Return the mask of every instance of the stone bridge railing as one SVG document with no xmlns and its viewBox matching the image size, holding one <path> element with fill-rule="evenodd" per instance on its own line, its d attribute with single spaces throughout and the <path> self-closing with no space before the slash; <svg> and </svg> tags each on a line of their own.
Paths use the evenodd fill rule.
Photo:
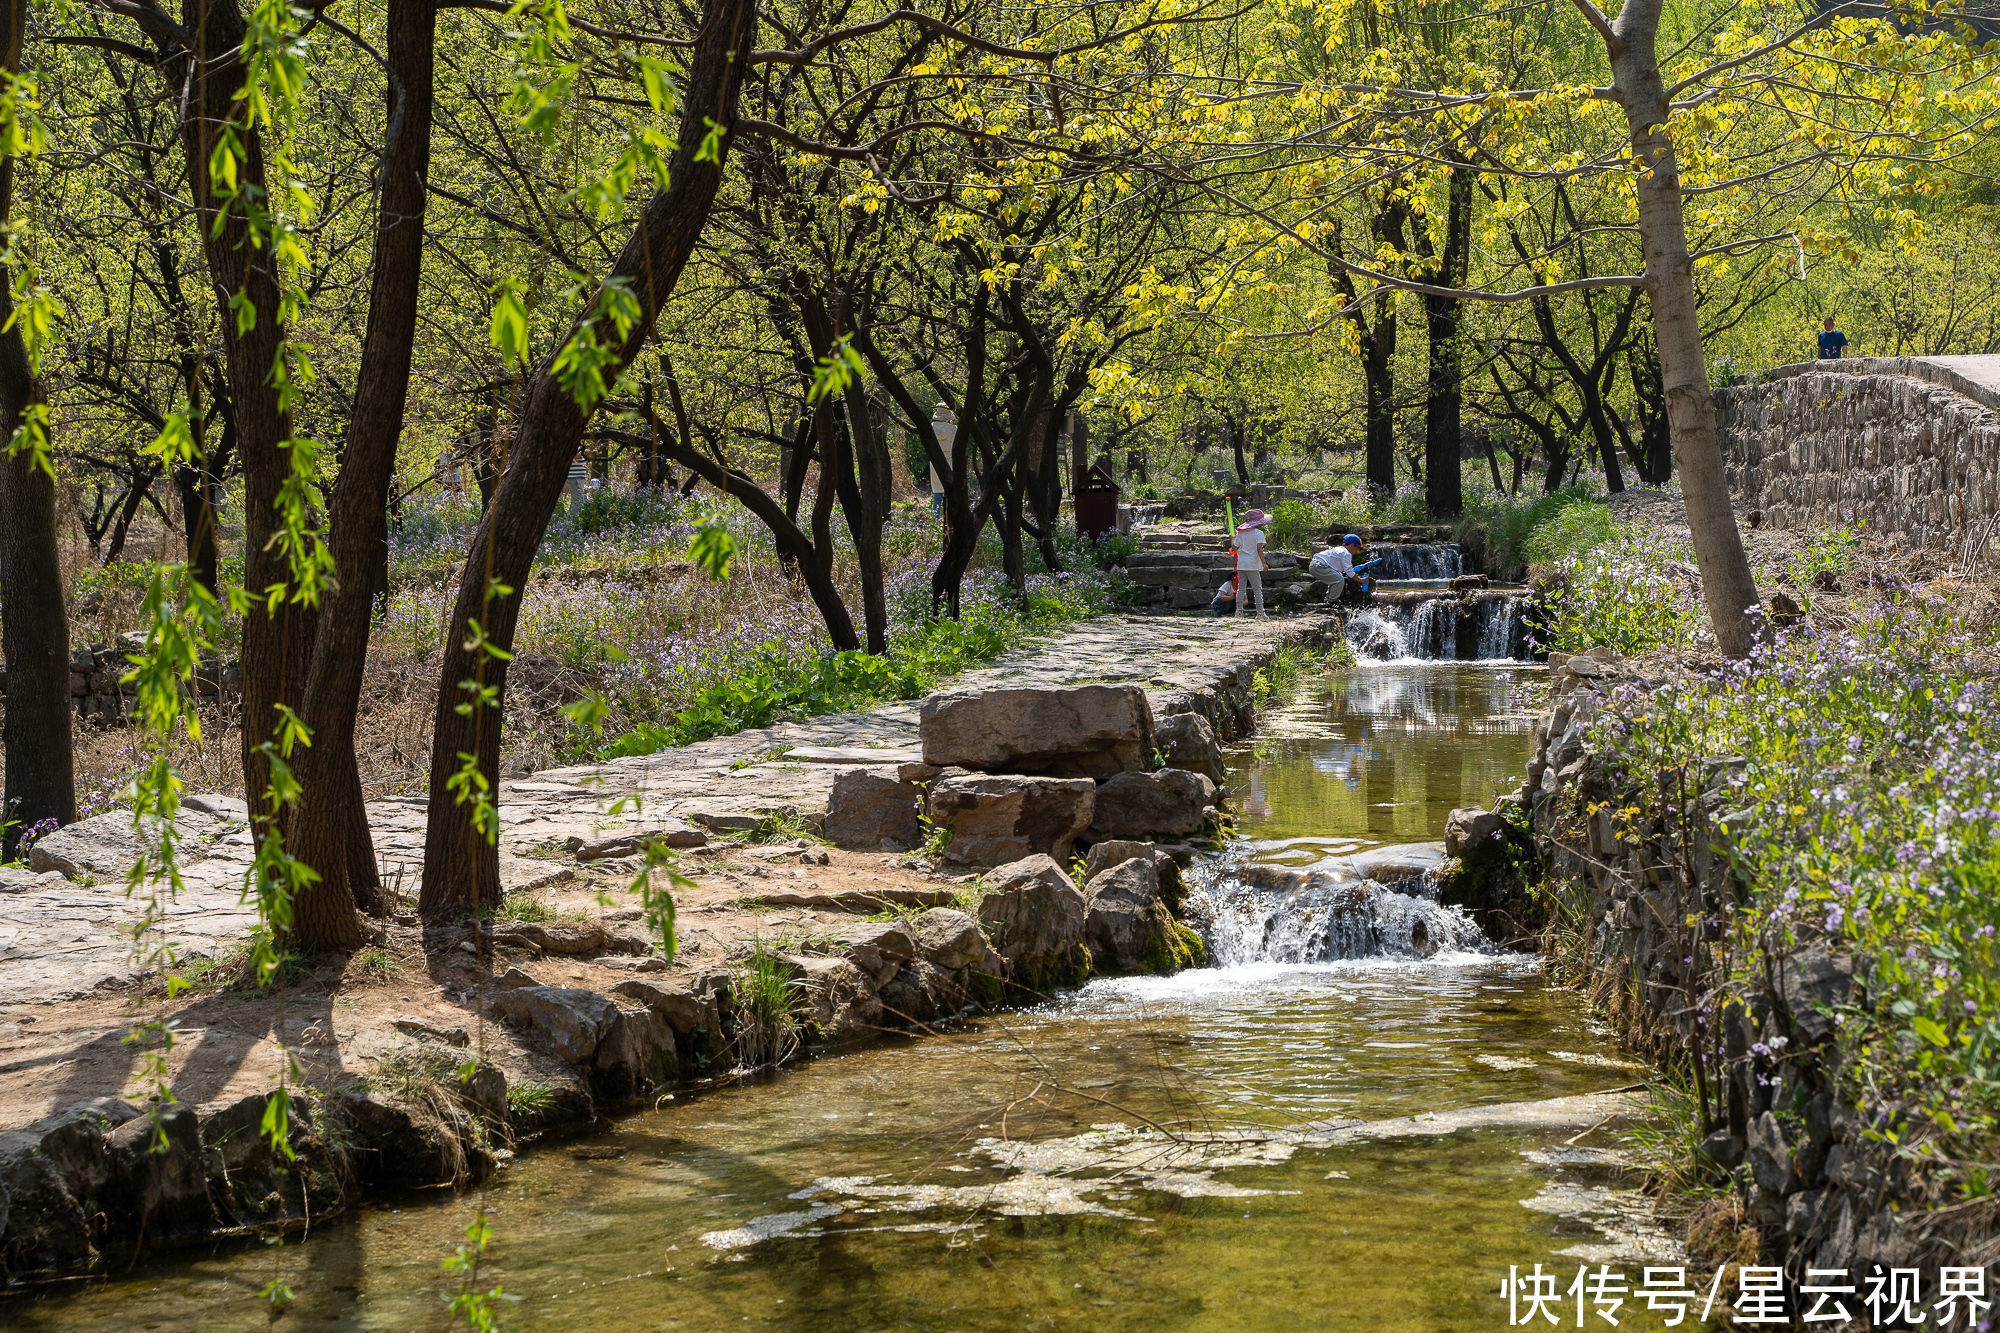
<svg viewBox="0 0 2000 1333">
<path fill-rule="evenodd" d="M 1960 549 L 1973 542 L 1983 552 L 2000 524 L 2000 356 L 1864 359 L 1802 363 L 1773 369 L 1759 382 L 1732 386 L 1716 394 L 1724 455 L 1732 491 L 1774 527 L 1812 527 L 1860 520 L 1874 534 L 1911 545 Z"/>
</svg>

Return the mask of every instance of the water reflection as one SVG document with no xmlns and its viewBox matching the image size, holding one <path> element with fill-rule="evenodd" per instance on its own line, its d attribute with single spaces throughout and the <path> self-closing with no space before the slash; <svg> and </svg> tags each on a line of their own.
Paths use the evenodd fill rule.
<svg viewBox="0 0 2000 1333">
<path fill-rule="evenodd" d="M 1231 755 L 1231 789 L 1240 810 L 1239 831 L 1257 842 L 1264 858 L 1298 864 L 1322 855 L 1438 838 L 1452 808 L 1490 802 L 1519 784 L 1531 752 L 1534 711 L 1542 692 L 1545 672 L 1538 667 L 1444 662 L 1364 665 L 1335 672 L 1297 703 L 1266 718 L 1256 741 Z"/>
</svg>

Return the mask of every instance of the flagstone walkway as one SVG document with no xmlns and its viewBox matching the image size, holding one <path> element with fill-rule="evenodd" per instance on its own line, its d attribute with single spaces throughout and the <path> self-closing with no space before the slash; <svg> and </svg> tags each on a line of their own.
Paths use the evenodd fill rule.
<svg viewBox="0 0 2000 1333">
<path fill-rule="evenodd" d="M 807 819 L 823 810 L 835 773 L 857 764 L 897 764 L 921 759 L 916 701 L 759 728 L 645 756 L 545 771 L 503 783 L 500 795 L 502 879 L 510 892 L 565 878 L 562 847 L 572 837 L 590 840 L 689 824 L 717 831 L 752 827 L 778 811 Z M 139 972 L 129 928 L 140 912 L 125 890 L 140 843 L 121 815 L 106 815 L 57 833 L 36 849 L 38 870 L 0 869 L 0 1006 L 47 1003 L 129 983 Z M 1239 684 L 1285 640 L 1310 635 L 1325 625 L 1321 617 L 1232 620 L 1133 615 L 1102 617 L 1030 643 L 945 683 L 947 689 L 1130 682 L 1146 686 L 1157 712 L 1176 711 L 1173 694 L 1198 692 L 1232 676 Z M 163 902 L 164 936 L 182 956 L 222 953 L 244 942 L 256 920 L 238 896 L 254 851 L 238 799 L 190 796 L 181 820 L 183 890 Z M 384 883 L 411 899 L 420 878 L 425 811 L 422 799 L 398 798 L 368 803 Z"/>
</svg>

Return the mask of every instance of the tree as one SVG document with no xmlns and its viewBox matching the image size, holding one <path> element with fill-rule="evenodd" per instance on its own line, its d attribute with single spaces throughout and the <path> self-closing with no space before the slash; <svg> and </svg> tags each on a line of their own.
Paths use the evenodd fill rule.
<svg viewBox="0 0 2000 1333">
<path fill-rule="evenodd" d="M 637 225 L 564 337 L 528 377 L 509 462 L 472 542 L 455 602 L 435 710 L 424 869 L 419 912 L 434 922 L 499 903 L 500 885 L 491 795 L 497 784 L 507 653 L 519 618 L 519 590 L 560 495 L 592 409 L 644 344 L 707 221 L 732 144 L 742 81 L 757 23 L 750 0 L 708 0 L 685 58 L 678 143 L 666 165 L 666 184 L 643 205 Z M 579 381 L 575 371 L 584 357 L 593 374 Z"/>
<path fill-rule="evenodd" d="M 1830 251 L 1841 239 L 1825 227 L 1826 207 L 1874 199 L 1914 228 L 1909 203 L 1939 189 L 1994 114 L 1993 59 L 1973 52 L 1937 15 L 1866 3 L 1830 5 L 1784 31 L 1737 24 L 1728 10 L 1696 16 L 1691 31 L 1676 32 L 1672 84 L 1658 54 L 1662 0 L 1627 0 L 1614 20 L 1588 0 L 1573 0 L 1568 10 L 1550 3 L 1443 21 L 1477 32 L 1488 57 L 1450 72 L 1380 49 L 1342 82 L 1301 80 L 1288 107 L 1266 82 L 1257 88 L 1272 123 L 1265 144 L 1285 164 L 1286 196 L 1248 197 L 1235 175 L 1203 181 L 1213 198 L 1271 223 L 1279 249 L 1303 248 L 1354 275 L 1442 300 L 1518 303 L 1611 288 L 1641 288 L 1647 293 L 1664 400 L 1712 629 L 1726 654 L 1745 655 L 1758 635 L 1757 593 L 1729 505 L 1702 342 L 1695 272 L 1773 246 Z M 1563 277 L 1558 255 L 1533 255 L 1525 277 L 1509 265 L 1460 284 L 1412 279 L 1385 266 L 1359 264 L 1318 243 L 1342 202 L 1399 174 L 1442 188 L 1459 166 L 1538 187 L 1587 178 L 1626 200 L 1624 227 L 1639 240 L 1641 273 Z M 1685 208 L 1700 199 L 1700 240 L 1690 241 Z M 1584 32 L 1561 32 L 1564 14 L 1574 11 Z"/>
<path fill-rule="evenodd" d="M 21 260 L 13 229 L 17 163 L 28 131 L 18 105 L 7 118 L 9 141 L 0 147 L 0 222 L 7 229 L 7 250 L 0 263 L 0 429 L 8 444 L 0 468 L 0 641 L 6 662 L 5 799 L 0 809 L 0 849 L 11 859 L 24 833 L 48 820 L 65 825 L 76 819 L 71 733 L 68 630 L 56 530 L 55 477 L 46 435 L 47 413 L 41 380 L 24 329 L 47 317 L 47 310 L 28 310 L 17 300 L 16 272 Z M 8 100 L 22 99 L 22 56 L 27 23 L 27 0 L 5 0 L 0 3 L 0 74 Z"/>
</svg>

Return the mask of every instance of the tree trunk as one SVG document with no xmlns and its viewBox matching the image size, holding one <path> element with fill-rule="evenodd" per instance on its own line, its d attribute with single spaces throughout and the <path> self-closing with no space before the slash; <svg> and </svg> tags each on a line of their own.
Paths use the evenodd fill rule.
<svg viewBox="0 0 2000 1333">
<path fill-rule="evenodd" d="M 887 620 L 882 536 L 892 498 L 891 462 L 888 451 L 886 413 L 874 402 L 857 378 L 845 391 L 852 466 L 841 468 L 841 505 L 854 546 L 860 581 L 868 652 L 879 655 L 887 652 Z"/>
<path fill-rule="evenodd" d="M 215 515 L 218 486 L 204 467 L 178 464 L 173 468 L 173 479 L 181 507 L 183 532 L 188 565 L 195 580 L 212 593 L 216 590 L 220 559 Z"/>
<path fill-rule="evenodd" d="M 0 651 L 4 651 L 7 685 L 4 730 L 5 776 L 4 807 L 0 807 L 0 843 L 8 860 L 17 853 L 21 835 L 48 819 L 64 825 L 76 820 L 72 743 L 68 630 L 58 549 L 54 478 L 37 464 L 32 452 L 8 449 L 0 461 Z M 19 326 L 13 324 L 12 275 L 6 264 L 0 266 L 0 402 L 0 442 L 11 442 L 27 408 L 43 401 L 43 388 L 32 368 Z M 9 78 L 19 77 L 27 16 L 26 0 L 6 0 L 0 7 L 0 64 Z M 0 224 L 12 225 L 15 159 L 0 159 Z"/>
<path fill-rule="evenodd" d="M 1365 457 L 1366 483 L 1372 495 L 1385 499 L 1395 491 L 1394 357 L 1396 344 L 1396 322 L 1393 308 L 1385 299 L 1384 307 L 1378 311 L 1375 325 L 1364 342 L 1363 371 L 1366 397 L 1365 410 Z"/>
<path fill-rule="evenodd" d="M 1456 518 L 1463 510 L 1460 458 L 1462 450 L 1462 298 L 1426 295 L 1425 304 L 1429 348 L 1428 399 L 1426 407 L 1425 472 L 1427 507 L 1435 518 Z M 1450 174 L 1442 269 L 1435 280 L 1439 286 L 1463 286 L 1469 266 L 1473 174 L 1469 168 L 1455 165 Z"/>
<path fill-rule="evenodd" d="M 1674 451 L 1712 629 L 1723 653 L 1736 659 L 1747 655 L 1756 640 L 1762 607 L 1731 507 L 1702 344 L 1675 154 L 1664 129 L 1669 119 L 1668 99 L 1660 73 L 1655 45 L 1663 0 L 1628 0 L 1614 24 L 1608 42 L 1615 95 L 1627 118 L 1636 171 L 1634 179 L 1658 353 Z"/>
<path fill-rule="evenodd" d="M 354 724 L 368 652 L 374 594 L 385 573 L 389 494 L 406 407 L 417 309 L 431 140 L 435 17 L 432 0 L 388 0 L 386 34 L 390 92 L 368 319 L 339 478 L 329 504 L 335 584 L 321 608 L 300 714 L 314 741 L 294 762 L 303 794 L 289 833 L 290 851 L 322 876 L 294 908 L 294 937 L 306 947 L 347 947 L 360 939 L 353 908 L 386 915 L 355 755 Z"/>
<path fill-rule="evenodd" d="M 519 614 L 519 594 L 489 597 L 489 578 L 518 591 L 524 582 L 583 435 L 587 415 L 559 382 L 553 363 L 566 338 L 538 366 L 530 382 L 508 466 L 474 537 L 459 588 L 440 675 L 435 718 L 421 912 L 426 921 L 444 920 L 500 901 L 497 841 L 474 826 L 472 809 L 460 805 L 449 782 L 470 758 L 497 802 L 501 719 L 507 664 L 467 645 L 471 621 L 480 620 L 491 643 L 503 650 L 511 648 Z M 744 65 L 757 26 L 754 0 L 709 0 L 687 59 L 677 146 L 669 164 L 669 185 L 650 200 L 607 277 L 630 285 L 640 312 L 624 340 L 613 348 L 605 387 L 642 347 L 702 232 L 720 184 L 724 161 L 695 160 L 714 127 L 723 160 L 731 148 Z M 461 688 L 468 680 L 496 691 L 488 705 Z"/>
<path fill-rule="evenodd" d="M 158 473 L 156 462 L 135 473 L 124 497 L 122 497 L 109 533 L 102 563 L 107 566 L 120 560 L 133 521 Z"/>
<path fill-rule="evenodd" d="M 280 287 L 268 245 L 253 244 L 241 203 L 229 207 L 211 188 L 210 161 L 225 125 L 232 125 L 245 156 L 238 186 L 261 199 L 266 189 L 260 134 L 243 122 L 241 50 L 247 27 L 235 0 L 183 0 L 183 22 L 193 49 L 167 47 L 162 64 L 171 75 L 187 73 L 192 85 L 181 131 L 188 175 L 209 275 L 217 300 L 233 416 L 243 464 L 245 508 L 244 583 L 252 596 L 252 608 L 243 621 L 241 657 L 243 701 L 242 756 L 246 796 L 253 819 L 265 819 L 269 768 L 260 746 L 271 737 L 282 707 L 297 708 L 303 686 L 313 613 L 290 599 L 291 573 L 286 555 L 274 548 L 279 493 L 289 473 L 291 424 L 272 373 L 286 332 L 279 316 Z M 229 313 L 239 298 L 252 316 L 247 330 Z M 273 588 L 288 590 L 267 610 L 266 593 Z"/>
</svg>

